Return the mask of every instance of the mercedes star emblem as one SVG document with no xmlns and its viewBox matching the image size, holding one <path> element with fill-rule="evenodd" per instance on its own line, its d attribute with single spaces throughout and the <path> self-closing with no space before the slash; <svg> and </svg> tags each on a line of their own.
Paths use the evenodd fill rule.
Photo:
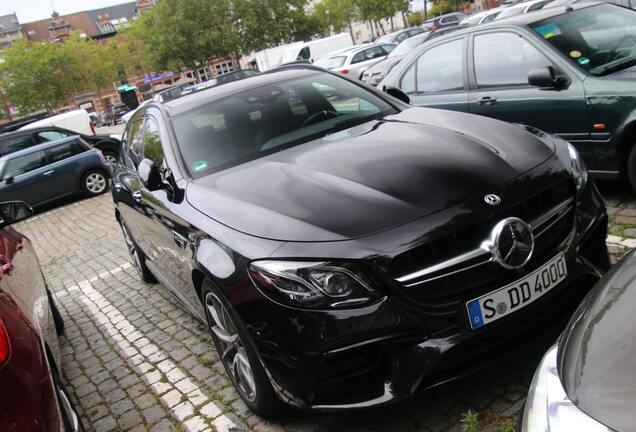
<svg viewBox="0 0 636 432">
<path fill-rule="evenodd" d="M 534 248 L 534 239 L 531 227 L 524 221 L 518 218 L 512 217 L 500 221 L 493 229 L 491 233 L 491 252 L 495 261 L 505 268 L 510 269 L 518 269 L 526 265 L 531 258 Z"/>
<path fill-rule="evenodd" d="M 501 199 L 498 195 L 494 194 L 488 194 L 484 196 L 484 201 L 488 204 L 493 206 L 497 205 L 501 203 Z"/>
</svg>

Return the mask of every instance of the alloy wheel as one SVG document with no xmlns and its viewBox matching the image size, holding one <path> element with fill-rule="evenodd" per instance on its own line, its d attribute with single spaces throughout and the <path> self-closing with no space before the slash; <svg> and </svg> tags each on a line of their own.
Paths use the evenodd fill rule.
<svg viewBox="0 0 636 432">
<path fill-rule="evenodd" d="M 85 180 L 86 189 L 93 194 L 99 194 L 103 192 L 106 188 L 107 183 L 106 178 L 103 174 L 95 172 L 88 174 Z"/>
<path fill-rule="evenodd" d="M 231 375 L 236 387 L 243 397 L 251 402 L 256 401 L 256 386 L 253 371 L 242 341 L 234 323 L 228 311 L 221 301 L 215 294 L 210 292 L 205 296 L 205 304 L 209 319 L 208 319 L 211 330 L 217 342 L 221 359 Z"/>
<path fill-rule="evenodd" d="M 126 227 L 122 224 L 121 226 L 126 245 L 130 255 L 133 261 L 134 266 L 136 270 L 141 277 L 143 274 L 139 253 L 136 246 L 129 233 Z"/>
<path fill-rule="evenodd" d="M 110 154 L 104 154 L 104 157 L 106 164 L 110 166 L 113 171 L 115 170 L 118 164 L 118 161 L 116 157 Z"/>
</svg>

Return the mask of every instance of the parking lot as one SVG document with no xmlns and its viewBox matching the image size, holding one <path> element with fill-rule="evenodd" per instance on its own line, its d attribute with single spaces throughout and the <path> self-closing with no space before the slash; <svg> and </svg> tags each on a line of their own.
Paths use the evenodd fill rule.
<svg viewBox="0 0 636 432">
<path fill-rule="evenodd" d="M 457 382 L 418 394 L 411 400 L 385 408 L 341 414 L 287 413 L 276 423 L 268 422 L 248 412 L 227 378 L 205 327 L 187 314 L 158 285 L 147 285 L 137 280 L 116 221 L 110 196 L 105 195 L 98 198 L 76 201 L 43 212 L 18 226 L 34 242 L 49 287 L 54 291 L 66 322 L 66 331 L 62 341 L 64 371 L 70 390 L 77 402 L 87 429 L 96 431 L 127 430 L 141 431 L 200 430 L 238 431 L 256 430 L 322 431 L 391 430 L 427 431 L 460 430 L 459 417 L 469 409 L 478 412 L 487 430 L 498 430 L 496 425 L 514 422 L 522 406 L 533 371 L 545 347 L 532 347 L 497 367 Z M 608 237 L 615 259 L 632 247 L 634 240 L 624 239 L 636 225 L 636 200 L 615 182 L 600 185 L 607 199 L 613 225 L 610 229 L 621 236 Z"/>
</svg>

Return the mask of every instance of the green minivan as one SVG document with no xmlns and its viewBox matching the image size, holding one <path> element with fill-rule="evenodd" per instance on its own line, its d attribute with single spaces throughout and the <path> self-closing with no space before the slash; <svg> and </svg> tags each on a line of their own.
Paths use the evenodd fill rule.
<svg viewBox="0 0 636 432">
<path fill-rule="evenodd" d="M 389 73 L 379 87 L 389 91 L 397 88 L 407 95 L 413 105 L 464 111 L 539 128 L 571 142 L 580 152 L 591 174 L 600 178 L 627 178 L 636 191 L 636 11 L 611 4 L 579 3 L 549 8 L 456 32 L 423 45 L 409 55 Z"/>
</svg>

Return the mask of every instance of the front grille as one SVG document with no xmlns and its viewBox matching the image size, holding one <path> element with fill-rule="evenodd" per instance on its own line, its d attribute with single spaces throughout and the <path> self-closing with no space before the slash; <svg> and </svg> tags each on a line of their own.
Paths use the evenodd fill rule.
<svg viewBox="0 0 636 432">
<path fill-rule="evenodd" d="M 426 313 L 436 317 L 445 317 L 450 323 L 456 323 L 462 317 L 457 313 L 463 303 L 516 280 L 535 269 L 556 255 L 558 249 L 568 238 L 574 226 L 575 208 L 572 198 L 575 192 L 572 182 L 568 179 L 543 190 L 476 223 L 444 236 L 432 240 L 397 256 L 390 264 L 389 269 L 391 276 L 396 279 L 400 279 L 403 286 L 402 293 Z M 501 220 L 509 217 L 517 217 L 532 224 L 536 220 L 537 228 L 533 227 L 535 238 L 535 248 L 531 259 L 524 269 L 517 271 L 504 270 L 498 263 L 490 261 L 490 254 L 469 255 L 469 251 L 478 249 L 481 242 L 488 238 L 493 227 Z M 465 256 L 466 257 L 455 264 L 421 276 L 412 276 L 405 280 L 405 275 L 415 275 L 423 269 L 434 269 L 436 265 Z"/>
</svg>

